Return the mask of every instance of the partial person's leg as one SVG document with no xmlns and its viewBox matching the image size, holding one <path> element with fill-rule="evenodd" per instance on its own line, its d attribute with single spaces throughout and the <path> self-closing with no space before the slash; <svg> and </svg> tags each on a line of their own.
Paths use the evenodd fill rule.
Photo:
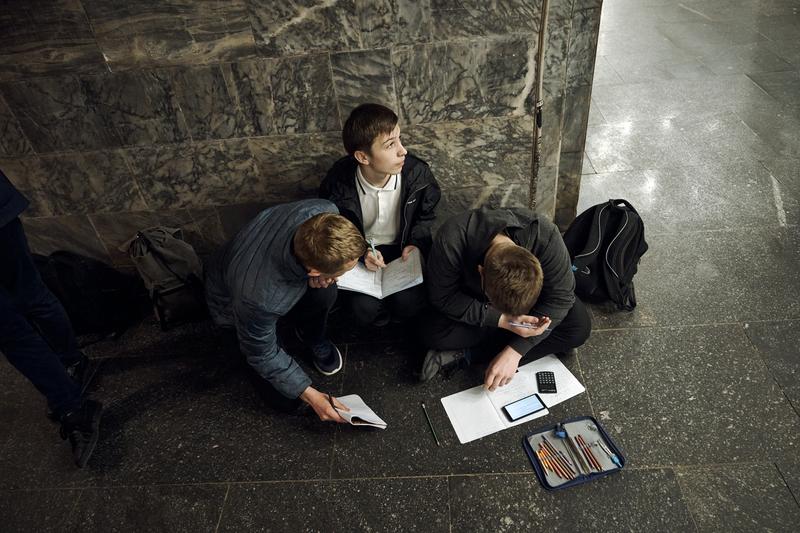
<svg viewBox="0 0 800 533">
<path fill-rule="evenodd" d="M 425 310 L 428 304 L 427 294 L 427 290 L 424 283 L 393 294 L 384 300 L 386 306 L 393 319 L 403 321 L 417 317 Z"/>
<path fill-rule="evenodd" d="M 490 328 L 469 325 L 453 320 L 437 311 L 431 310 L 424 314 L 419 330 L 423 344 L 428 348 L 436 350 L 458 350 L 473 347 L 484 341 L 491 333 Z"/>
<path fill-rule="evenodd" d="M 309 288 L 291 311 L 291 315 L 304 342 L 311 345 L 325 341 L 327 337 L 327 323 L 329 314 L 336 300 L 338 291 L 336 284 L 332 284 L 326 288 L 315 289 Z"/>
<path fill-rule="evenodd" d="M 382 300 L 368 295 L 356 292 L 349 292 L 346 296 L 346 307 L 350 312 L 359 326 L 363 326 L 376 325 L 380 326 L 388 323 L 388 312 L 385 307 Z"/>
<path fill-rule="evenodd" d="M 79 362 L 85 357 L 79 350 L 71 323 L 61 303 L 45 285 L 33 261 L 20 219 L 16 219 L 2 229 L 0 249 L 9 254 L 2 267 L 3 284 L 17 308 L 38 330 L 66 367 Z"/>
<path fill-rule="evenodd" d="M 584 344 L 591 334 L 591 319 L 588 311 L 584 303 L 576 297 L 574 304 L 562 322 L 540 343 L 523 356 L 527 359 L 535 358 L 549 354 L 566 352 Z"/>
</svg>

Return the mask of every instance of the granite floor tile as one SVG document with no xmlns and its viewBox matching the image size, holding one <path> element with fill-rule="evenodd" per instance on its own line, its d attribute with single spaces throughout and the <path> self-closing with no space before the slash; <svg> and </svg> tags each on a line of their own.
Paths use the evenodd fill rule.
<svg viewBox="0 0 800 533">
<path fill-rule="evenodd" d="M 398 531 L 433 533 L 449 531 L 448 516 L 448 495 L 446 478 L 411 478 L 407 479 L 326 481 L 294 483 L 232 484 L 221 519 L 219 531 L 264 531 L 345 532 Z"/>
<path fill-rule="evenodd" d="M 800 221 L 800 174 L 798 170 L 800 166 L 800 158 L 779 157 L 767 158 L 761 162 L 770 172 L 773 185 L 773 193 L 778 210 L 780 219 L 788 225 L 797 225 Z"/>
<path fill-rule="evenodd" d="M 626 122 L 614 124 L 595 125 L 588 131 L 585 150 L 595 169 L 598 173 L 670 167 L 678 166 L 685 163 L 687 156 L 694 148 L 677 129 L 672 127 L 672 122 L 667 119 L 662 122 Z M 664 150 L 663 146 L 669 146 L 670 150 Z"/>
<path fill-rule="evenodd" d="M 485 365 L 458 370 L 448 377 L 437 376 L 428 383 L 419 384 L 416 377 L 423 355 L 422 349 L 394 344 L 363 344 L 349 347 L 341 393 L 360 395 L 388 425 L 387 430 L 374 430 L 344 426 L 337 428 L 331 473 L 334 478 L 437 475 L 459 473 L 528 471 L 529 466 L 521 445 L 521 438 L 526 432 L 561 419 L 591 412 L 586 394 L 580 395 L 554 407 L 549 415 L 466 444 L 460 444 L 440 400 L 444 396 L 482 384 Z M 436 446 L 419 403 L 424 401 L 441 445 Z M 581 379 L 576 359 L 566 359 L 565 364 Z"/>
<path fill-rule="evenodd" d="M 688 165 L 586 175 L 582 178 L 578 213 L 610 198 L 624 198 L 633 204 L 644 221 L 647 235 L 742 227 L 777 227 L 780 222 L 773 194 L 773 181 L 770 173 L 760 162 L 753 160 L 749 162 L 693 162 Z M 732 211 L 731 206 L 738 204 L 738 208 Z"/>
<path fill-rule="evenodd" d="M 580 352 L 580 362 L 595 412 L 623 450 L 630 466 L 719 464 L 780 460 L 796 457 L 800 449 L 800 419 L 779 388 L 757 351 L 753 348 L 740 325 L 717 325 L 596 331 Z"/>
<path fill-rule="evenodd" d="M 734 110 L 746 125 L 756 132 L 773 151 L 784 156 L 800 158 L 800 105 L 794 104 L 783 104 L 771 98 L 762 98 L 752 101 L 751 105 L 738 107 Z"/>
<path fill-rule="evenodd" d="M 746 20 L 740 22 L 728 21 L 723 22 L 707 21 L 691 22 L 661 23 L 657 25 L 658 32 L 667 38 L 679 48 L 695 53 L 701 53 L 709 47 L 724 45 L 730 46 L 753 43 L 767 40 L 764 36 Z"/>
<path fill-rule="evenodd" d="M 108 359 L 101 368 L 93 395 L 106 404 L 102 436 L 92 460 L 89 483 L 94 486 L 151 483 L 188 483 L 230 481 L 252 481 L 318 478 L 328 476 L 334 431 L 332 425 L 322 423 L 308 408 L 289 414 L 264 405 L 248 380 L 244 362 L 239 362 L 235 345 L 231 344 L 210 357 L 197 354 Z M 339 389 L 339 376 L 324 378 L 311 374 L 316 387 L 324 391 Z"/>
<path fill-rule="evenodd" d="M 48 532 L 61 532 L 66 531 L 66 525 L 80 495 L 80 490 L 36 490 L 32 491 L 0 491 L 0 521 L 3 525 L 4 531 L 13 532 L 35 531 L 43 533 Z"/>
<path fill-rule="evenodd" d="M 745 331 L 748 337 L 765 361 L 774 379 L 778 384 L 786 397 L 800 413 L 800 322 L 794 321 L 766 322 L 756 322 L 748 324 Z"/>
<path fill-rule="evenodd" d="M 668 469 L 625 471 L 584 485 L 549 494 L 540 487 L 534 475 L 520 475 L 451 477 L 450 490 L 452 531 L 491 531 L 499 533 L 525 531 L 661 531 L 665 532 L 694 530 L 692 520 L 682 498 L 674 472 Z"/>
<path fill-rule="evenodd" d="M 795 461 L 791 462 L 782 462 L 776 463 L 780 473 L 794 497 L 796 501 L 800 501 L 800 463 Z"/>
<path fill-rule="evenodd" d="M 796 38 L 766 42 L 764 45 L 777 55 L 791 64 L 795 67 L 800 67 L 800 41 Z"/>
<path fill-rule="evenodd" d="M 800 520 L 800 508 L 774 465 L 769 463 L 737 465 L 723 469 L 702 469 L 679 471 L 678 481 L 699 532 L 740 532 L 761 531 L 790 532 L 795 531 Z"/>
<path fill-rule="evenodd" d="M 768 94 L 774 98 L 779 102 L 787 104 L 797 104 L 800 99 L 800 71 L 796 70 L 787 71 L 781 72 L 766 72 L 749 74 L 749 77 Z"/>
<path fill-rule="evenodd" d="M 650 248 L 642 258 L 634 282 L 638 305 L 632 313 L 608 311 L 607 306 L 596 306 L 593 310 L 594 329 L 655 325 L 700 324 L 773 319 L 797 318 L 800 314 L 800 303 L 795 296 L 800 282 L 791 275 L 800 259 L 800 238 L 794 228 L 764 228 L 760 229 L 739 229 L 686 233 L 657 234 L 646 236 Z"/>
<path fill-rule="evenodd" d="M 228 489 L 226 484 L 195 486 L 159 486 L 104 489 L 87 489 L 83 490 L 71 516 L 68 527 L 64 527 L 61 531 L 87 532 L 132 531 L 159 531 L 182 532 L 214 531 L 217 525 L 224 500 Z"/>
<path fill-rule="evenodd" d="M 748 74 L 792 70 L 792 64 L 771 49 L 771 43 L 765 41 L 741 45 L 729 46 L 718 46 L 707 48 L 698 56 L 700 60 L 705 65 L 716 75 L 725 75 L 739 73 Z"/>
<path fill-rule="evenodd" d="M 604 116 L 610 124 L 632 121 L 655 121 L 680 117 L 686 117 L 697 120 L 705 116 L 731 110 L 736 111 L 752 107 L 753 103 L 764 98 L 765 94 L 754 82 L 744 75 L 733 75 L 693 79 L 679 79 L 645 83 L 602 86 L 594 89 L 592 98 L 599 104 Z"/>
<path fill-rule="evenodd" d="M 625 83 L 642 83 L 685 78 L 693 78 L 714 75 L 693 53 L 678 49 L 651 50 L 643 49 L 630 49 L 624 53 L 616 54 L 605 58 L 620 76 Z"/>
</svg>

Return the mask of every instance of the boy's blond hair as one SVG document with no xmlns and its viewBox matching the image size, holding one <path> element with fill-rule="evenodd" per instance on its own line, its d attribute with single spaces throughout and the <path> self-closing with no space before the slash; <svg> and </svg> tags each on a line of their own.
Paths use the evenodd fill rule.
<svg viewBox="0 0 800 533">
<path fill-rule="evenodd" d="M 308 268 L 312 268 L 326 274 L 333 274 L 342 271 L 346 264 L 364 255 L 367 248 L 367 243 L 355 225 L 343 216 L 332 213 L 321 213 L 312 217 L 300 225 L 294 235 L 294 252 L 301 264 Z"/>
<path fill-rule="evenodd" d="M 484 267 L 484 280 L 485 292 L 494 306 L 504 314 L 515 316 L 528 314 L 540 295 L 543 282 L 543 274 L 539 260 L 528 250 L 518 245 L 506 244 L 493 251 L 486 259 Z"/>
</svg>

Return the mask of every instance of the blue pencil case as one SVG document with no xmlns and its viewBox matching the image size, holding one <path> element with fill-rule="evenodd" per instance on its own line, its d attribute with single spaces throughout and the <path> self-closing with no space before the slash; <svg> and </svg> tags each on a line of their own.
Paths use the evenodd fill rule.
<svg viewBox="0 0 800 533">
<path fill-rule="evenodd" d="M 599 422 L 591 416 L 584 416 L 565 420 L 554 425 L 539 428 L 524 437 L 523 446 L 533 466 L 541 485 L 547 490 L 560 490 L 606 476 L 622 469 L 625 464 L 624 456 Z"/>
</svg>

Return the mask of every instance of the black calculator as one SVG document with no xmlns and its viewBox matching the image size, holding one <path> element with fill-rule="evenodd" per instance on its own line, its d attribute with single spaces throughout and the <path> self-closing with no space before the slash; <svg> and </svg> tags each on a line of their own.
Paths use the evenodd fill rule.
<svg viewBox="0 0 800 533">
<path fill-rule="evenodd" d="M 536 373 L 536 378 L 538 390 L 541 393 L 556 393 L 557 391 L 554 373 L 551 371 L 540 371 Z"/>
</svg>

